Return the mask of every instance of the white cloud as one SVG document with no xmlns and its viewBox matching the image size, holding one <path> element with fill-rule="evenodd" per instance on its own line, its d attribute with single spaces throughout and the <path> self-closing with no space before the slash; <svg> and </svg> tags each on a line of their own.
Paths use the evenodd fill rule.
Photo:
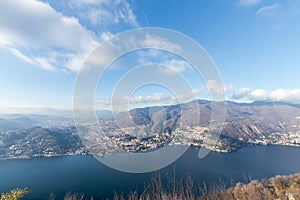
<svg viewBox="0 0 300 200">
<path fill-rule="evenodd" d="M 266 99 L 268 94 L 266 90 L 262 89 L 257 89 L 253 91 L 249 94 L 249 99 L 254 100 L 264 100 Z"/>
<path fill-rule="evenodd" d="M 156 94 L 145 96 L 125 96 L 121 98 L 115 99 L 114 99 L 113 103 L 114 109 L 118 110 L 119 111 L 123 111 L 127 109 L 126 105 L 128 105 L 129 109 L 141 107 L 157 105 L 168 105 L 177 103 L 177 101 L 175 97 L 169 96 L 163 93 L 154 93 Z M 109 99 L 98 99 L 97 102 L 97 109 L 105 109 L 112 110 L 112 101 Z"/>
<path fill-rule="evenodd" d="M 98 43 L 94 36 L 94 34 L 85 28 L 73 17 L 67 17 L 57 12 L 46 3 L 32 0 L 23 1 L 13 0 L 2 0 L 0 8 L 0 47 L 4 48 L 25 62 L 32 64 L 47 70 L 54 70 L 58 68 L 63 68 L 76 71 L 81 67 L 85 57 L 78 58 L 77 55 L 87 55 Z"/>
<path fill-rule="evenodd" d="M 107 31 L 102 31 L 104 32 L 101 32 L 100 36 L 103 41 L 109 40 L 113 35 L 111 32 Z"/>
<path fill-rule="evenodd" d="M 55 69 L 52 64 L 51 64 L 47 58 L 41 57 L 36 57 L 32 60 L 34 60 L 34 63 L 44 69 L 54 71 Z"/>
<path fill-rule="evenodd" d="M 57 69 L 50 63 L 51 59 L 47 59 L 42 57 L 30 57 L 25 55 L 18 50 L 13 48 L 5 47 L 4 48 L 6 49 L 12 53 L 12 54 L 16 56 L 20 59 L 27 63 L 35 65 L 40 67 L 40 68 L 52 71 L 54 71 Z"/>
<path fill-rule="evenodd" d="M 131 25 L 129 26 L 137 27 L 138 23 L 135 15 L 132 8 L 131 4 L 126 0 L 74 0 L 69 2 L 71 6 L 81 10 L 80 15 L 87 19 L 94 25 L 102 25 L 107 26 L 121 24 L 121 23 Z"/>
<path fill-rule="evenodd" d="M 91 33 L 78 23 L 77 18 L 63 16 L 47 4 L 42 2 L 31 0 L 24 1 L 10 0 L 1 0 L 0 15 L 1 20 L 0 23 L 1 36 L 5 38 L 6 44 L 4 45 L 16 45 L 28 48 L 46 48 L 50 47 L 65 48 L 72 50 L 77 49 L 75 48 L 85 49 L 91 46 L 95 42 L 91 35 Z"/>
<path fill-rule="evenodd" d="M 290 90 L 282 89 L 278 89 L 276 90 L 275 90 L 270 93 L 268 98 L 271 100 L 275 101 L 279 101 L 294 102 L 300 103 L 300 89 L 294 89 Z"/>
<path fill-rule="evenodd" d="M 213 79 L 211 79 L 207 81 L 207 86 L 213 98 L 213 96 L 215 96 L 219 97 L 225 95 L 225 94 L 227 91 L 227 90 L 231 89 L 231 84 L 227 89 L 222 82 L 217 81 Z"/>
<path fill-rule="evenodd" d="M 286 102 L 295 103 L 300 103 L 300 89 L 290 89 L 292 90 L 282 89 L 282 88 L 274 90 L 270 92 L 264 89 L 257 89 L 252 91 L 251 92 L 249 88 L 242 88 L 236 91 L 235 91 L 231 98 L 235 100 L 243 99 L 247 99 L 257 101 L 263 100 L 274 101 Z"/>
<path fill-rule="evenodd" d="M 259 4 L 261 1 L 262 0 L 240 0 L 239 5 L 244 6 L 251 6 Z"/>
<path fill-rule="evenodd" d="M 258 15 L 270 17 L 274 15 L 280 7 L 281 6 L 277 3 L 267 6 L 262 7 L 255 13 Z"/>
<path fill-rule="evenodd" d="M 161 37 L 148 34 L 147 33 L 144 40 L 139 41 L 140 45 L 144 46 L 155 47 L 161 49 L 166 49 L 170 51 L 180 51 L 181 49 L 180 45 L 173 43 L 166 39 Z"/>
<path fill-rule="evenodd" d="M 242 88 L 238 90 L 237 90 L 233 93 L 231 98 L 235 99 L 236 100 L 242 99 L 246 97 L 249 93 L 250 89 L 248 88 Z"/>
<path fill-rule="evenodd" d="M 163 93 L 155 93 L 154 95 L 150 96 L 140 96 L 124 97 L 123 100 L 133 104 L 138 104 L 161 103 L 159 104 L 167 103 L 169 104 L 174 102 L 174 98 L 166 95 Z"/>
<path fill-rule="evenodd" d="M 172 64 L 176 66 L 186 65 L 190 65 L 188 63 L 183 60 L 183 59 L 176 55 L 159 49 L 152 48 L 146 49 L 148 48 L 144 49 L 139 49 L 141 50 L 134 52 L 137 53 L 138 60 L 136 61 L 140 64 L 156 64 L 154 63 L 162 64 L 170 66 L 170 64 Z M 132 41 L 130 45 L 134 46 L 135 44 L 134 45 Z M 145 41 L 141 42 L 144 43 Z M 150 44 L 148 43 L 147 43 L 148 45 Z"/>
<path fill-rule="evenodd" d="M 206 86 L 200 86 L 202 87 L 191 89 L 190 91 L 186 91 L 179 93 L 174 96 L 168 94 L 162 93 L 154 93 L 153 95 L 141 96 L 124 96 L 113 100 L 109 99 L 99 99 L 95 102 L 97 102 L 97 109 L 105 109 L 112 110 L 112 101 L 115 109 L 119 111 L 123 111 L 127 109 L 128 104 L 129 109 L 141 107 L 159 105 L 157 106 L 166 105 L 170 105 L 179 103 L 183 103 L 192 101 L 198 98 L 210 99 L 209 93 L 207 97 L 208 89 Z M 224 85 L 212 79 L 208 81 L 208 85 L 212 93 L 218 97 L 226 94 L 224 93 L 230 92 L 233 88 L 231 84 L 222 86 Z M 212 98 L 212 100 L 217 100 L 217 98 Z M 219 100 L 225 100 L 220 98 Z"/>
<path fill-rule="evenodd" d="M 33 64 L 34 63 L 33 59 L 32 59 L 29 57 L 23 54 L 18 50 L 13 48 L 10 48 L 6 47 L 6 49 L 19 58 L 27 63 Z"/>
<path fill-rule="evenodd" d="M 171 59 L 173 60 L 167 60 L 159 64 L 166 66 L 167 67 L 162 68 L 162 70 L 161 72 L 169 75 L 177 73 L 181 73 L 187 70 L 187 69 L 191 69 L 191 65 L 185 61 L 183 60 Z"/>
</svg>

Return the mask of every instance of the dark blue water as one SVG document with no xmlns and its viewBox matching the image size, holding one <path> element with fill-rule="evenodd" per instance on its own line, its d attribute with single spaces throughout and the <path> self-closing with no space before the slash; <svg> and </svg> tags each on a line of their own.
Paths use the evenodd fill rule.
<svg viewBox="0 0 300 200">
<path fill-rule="evenodd" d="M 112 197 L 114 191 L 125 194 L 129 191 L 136 188 L 142 190 L 147 183 L 152 179 L 154 173 L 138 174 L 130 174 L 117 171 L 109 168 L 99 162 L 91 156 L 72 156 L 49 158 L 39 158 L 27 160 L 10 160 L 0 161 L 0 192 L 8 191 L 13 188 L 22 187 L 28 187 L 32 192 L 26 197 L 29 199 L 45 199 L 52 192 L 60 199 L 67 191 L 83 193 L 87 196 L 92 196 L 98 198 Z M 246 181 L 250 178 L 255 179 L 267 178 L 279 174 L 283 175 L 300 172 L 300 148 L 280 146 L 257 146 L 253 147 L 246 147 L 232 153 L 221 153 L 211 152 L 208 156 L 201 160 L 197 156 L 199 149 L 192 147 L 178 160 L 173 164 L 159 171 L 163 176 L 168 173 L 171 174 L 175 167 L 176 175 L 179 177 L 183 176 L 188 172 L 200 185 L 204 182 L 208 185 L 213 183 L 217 183 L 220 179 L 226 182 L 231 180 Z"/>
</svg>

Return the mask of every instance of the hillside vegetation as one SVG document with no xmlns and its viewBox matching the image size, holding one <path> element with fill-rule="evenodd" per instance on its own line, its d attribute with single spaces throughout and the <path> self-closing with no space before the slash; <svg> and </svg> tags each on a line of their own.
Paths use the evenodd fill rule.
<svg viewBox="0 0 300 200">
<path fill-rule="evenodd" d="M 155 176 L 150 184 L 146 186 L 144 191 L 140 194 L 136 191 L 132 191 L 126 196 L 115 193 L 113 200 L 153 200 L 151 199 L 161 200 L 233 200 L 300 200 L 300 173 L 287 176 L 278 176 L 268 179 L 264 179 L 260 181 L 256 180 L 252 180 L 251 182 L 246 184 L 238 182 L 233 187 L 227 188 L 221 183 L 208 190 L 206 187 L 195 187 L 191 177 L 189 177 L 185 180 L 175 181 L 175 179 L 170 182 L 167 187 L 163 186 L 160 175 Z M 24 189 L 17 189 L 6 193 L 2 193 L 0 200 L 19 200 L 30 191 L 26 188 Z M 64 200 L 74 200 L 95 199 L 97 198 L 87 198 L 82 194 L 73 194 L 67 193 L 64 198 Z M 51 200 L 57 199 L 54 194 L 50 194 L 46 199 Z M 196 194 L 201 192 L 201 195 Z"/>
<path fill-rule="evenodd" d="M 300 200 L 300 173 L 292 175 L 286 176 L 277 176 L 269 179 L 265 179 L 260 181 L 256 180 L 253 180 L 249 183 L 245 184 L 238 182 L 232 187 L 226 189 L 224 184 L 217 185 L 208 191 L 205 186 L 199 189 L 195 188 L 191 180 L 189 179 L 174 186 L 174 190 L 167 190 L 161 185 L 161 181 L 157 180 L 152 183 L 142 194 L 137 194 L 137 192 L 133 192 L 126 197 L 122 195 L 115 195 L 114 199 L 116 200 L 131 199 L 129 200 L 139 199 L 143 199 L 147 200 L 154 199 L 167 200 L 171 199 L 175 200 L 182 199 L 213 200 L 272 200 L 276 199 L 281 200 Z M 195 191 L 201 192 L 201 195 L 196 195 Z"/>
</svg>

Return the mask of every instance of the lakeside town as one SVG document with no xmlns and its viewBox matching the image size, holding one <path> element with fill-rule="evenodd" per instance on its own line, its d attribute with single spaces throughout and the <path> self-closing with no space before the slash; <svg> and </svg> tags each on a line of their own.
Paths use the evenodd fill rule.
<svg viewBox="0 0 300 200">
<path fill-rule="evenodd" d="M 243 137 L 237 138 L 232 138 L 227 136 L 221 135 L 218 141 L 211 141 L 208 127 L 196 126 L 192 127 L 186 126 L 179 127 L 172 131 L 166 130 L 148 135 L 144 132 L 141 134 L 134 134 L 141 131 L 143 127 L 131 127 L 119 129 L 113 129 L 107 124 L 103 127 L 100 136 L 96 125 L 92 128 L 93 133 L 87 134 L 83 137 L 77 131 L 75 127 L 54 127 L 50 128 L 34 127 L 26 129 L 9 130 L 3 131 L 0 135 L 0 159 L 16 159 L 40 157 L 47 157 L 84 154 L 90 154 L 103 156 L 107 153 L 134 152 L 146 152 L 157 148 L 161 148 L 167 145 L 186 145 L 206 148 L 213 151 L 227 153 L 235 151 L 244 146 L 261 145 L 283 145 L 300 147 L 300 131 L 296 132 L 289 132 L 285 133 L 275 132 L 266 137 L 264 136 L 251 139 L 247 139 Z"/>
</svg>

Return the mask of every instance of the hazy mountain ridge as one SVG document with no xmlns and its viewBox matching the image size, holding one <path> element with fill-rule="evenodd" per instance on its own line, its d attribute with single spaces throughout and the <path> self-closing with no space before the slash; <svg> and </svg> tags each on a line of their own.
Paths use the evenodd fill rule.
<svg viewBox="0 0 300 200">
<path fill-rule="evenodd" d="M 257 102 L 249 103 L 221 102 L 213 102 L 202 100 L 196 100 L 188 103 L 165 106 L 157 106 L 133 109 L 128 112 L 123 112 L 116 114 L 114 119 L 104 120 L 100 125 L 104 131 L 103 135 L 100 139 L 103 146 L 99 149 L 95 149 L 95 137 L 90 134 L 80 134 L 88 141 L 86 145 L 91 147 L 91 152 L 130 152 L 145 151 L 170 144 L 173 145 L 192 145 L 205 147 L 214 151 L 229 152 L 236 150 L 243 146 L 260 144 L 265 145 L 269 144 L 280 145 L 300 146 L 300 107 L 289 103 L 277 102 Z M 211 116 L 215 108 L 219 109 L 223 104 L 227 110 L 226 115 L 222 110 L 221 114 L 226 116 L 223 129 L 220 136 L 216 135 L 220 139 L 216 142 L 213 135 L 218 133 L 213 131 L 217 126 L 215 122 L 211 123 Z M 97 125 L 89 124 L 91 132 L 97 129 Z M 209 128 L 212 123 L 212 129 Z"/>
<path fill-rule="evenodd" d="M 100 123 L 100 127 L 104 130 L 108 130 L 108 133 L 104 133 L 103 138 L 94 138 L 100 135 L 87 134 L 88 138 L 83 138 L 91 142 L 91 146 L 95 147 L 95 142 L 100 149 L 97 148 L 95 152 L 114 152 L 124 151 L 137 152 L 164 146 L 169 143 L 176 145 L 190 145 L 203 146 L 215 151 L 230 152 L 246 145 L 265 144 L 274 144 L 300 146 L 300 106 L 287 103 L 277 102 L 263 102 L 245 103 L 225 102 L 226 110 L 226 116 L 223 130 L 220 136 L 218 143 L 214 146 L 208 146 L 203 143 L 204 139 L 209 133 L 208 125 L 210 124 L 213 105 L 219 103 L 202 100 L 197 100 L 180 105 L 160 106 L 133 109 L 129 111 L 129 114 L 124 112 L 117 114 L 116 118 L 120 123 L 113 122 L 111 111 L 104 111 L 105 116 L 101 118 Z M 74 126 L 73 118 L 65 117 L 38 115 L 13 115 L 6 119 L 0 119 L 0 152 L 1 158 L 16 158 L 42 156 L 50 156 L 81 153 L 91 150 L 90 153 L 94 152 L 88 147 L 89 143 L 83 147 L 79 133 Z M 176 141 L 171 139 L 178 133 L 184 135 Z M 119 129 L 116 125 L 128 126 L 128 129 Z M 91 125 L 94 130 L 99 129 L 99 125 Z M 181 122 L 184 118 L 184 127 L 181 126 Z M 185 139 L 187 134 L 191 139 Z M 96 111 L 99 116 L 101 111 Z M 199 112 L 201 116 L 196 116 Z M 41 127 L 36 125 L 45 125 Z"/>
<path fill-rule="evenodd" d="M 8 119 L 6 119 L 0 118 L 0 130 L 3 129 L 9 129 L 26 128 L 31 127 L 37 124 L 37 121 L 34 120 L 24 116 L 17 116 L 19 117 Z"/>
<path fill-rule="evenodd" d="M 300 130 L 300 106 L 287 103 L 277 102 L 264 102 L 242 103 L 237 103 L 228 101 L 225 102 L 226 110 L 226 115 L 224 128 L 222 132 L 222 135 L 237 139 L 241 138 L 252 139 L 259 137 L 266 137 L 271 134 L 278 132 L 283 133 L 296 132 Z M 185 104 L 180 105 L 164 106 L 162 107 L 166 112 L 167 117 L 163 124 L 165 125 L 162 129 L 168 127 L 175 129 L 183 115 L 189 115 L 192 117 L 194 116 L 189 114 L 192 112 L 198 113 L 195 111 L 199 109 L 200 116 L 198 126 L 208 126 L 211 119 L 211 111 L 213 102 L 200 100 L 196 100 Z M 150 118 L 146 114 L 150 107 L 144 108 L 134 109 L 130 111 L 132 119 L 137 125 L 148 125 L 152 123 Z M 193 124 L 192 119 L 188 124 Z M 186 121 L 190 119 L 184 117 Z"/>
</svg>

